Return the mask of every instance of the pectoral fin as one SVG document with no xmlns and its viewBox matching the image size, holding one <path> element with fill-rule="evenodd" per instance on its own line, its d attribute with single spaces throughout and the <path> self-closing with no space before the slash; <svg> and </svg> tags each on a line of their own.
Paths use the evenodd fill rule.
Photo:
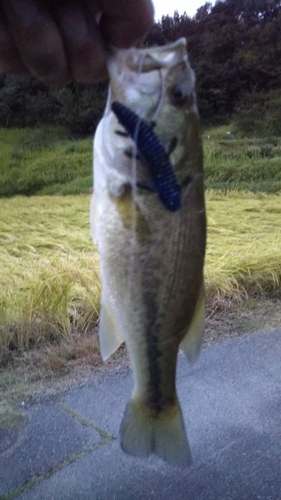
<svg viewBox="0 0 281 500">
<path fill-rule="evenodd" d="M 100 318 L 99 332 L 100 346 L 101 356 L 104 361 L 110 357 L 124 341 L 123 335 L 119 327 L 116 319 L 110 305 L 107 301 L 102 300 Z"/>
<path fill-rule="evenodd" d="M 199 356 L 204 332 L 205 320 L 205 300 L 204 291 L 203 287 L 202 287 L 191 324 L 186 334 L 181 343 L 181 346 L 190 364 L 194 364 L 197 360 Z"/>
</svg>

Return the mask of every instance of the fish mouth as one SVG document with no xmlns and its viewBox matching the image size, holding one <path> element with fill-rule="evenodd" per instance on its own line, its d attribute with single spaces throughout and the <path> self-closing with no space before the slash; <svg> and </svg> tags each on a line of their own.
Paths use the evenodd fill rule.
<svg viewBox="0 0 281 500">
<path fill-rule="evenodd" d="M 134 49 L 128 50 L 126 56 L 126 64 L 131 71 L 138 73 L 140 72 L 145 73 L 164 68 L 168 68 L 183 60 L 187 60 L 187 43 L 186 38 L 182 37 L 174 42 L 167 45 L 136 50 Z"/>
</svg>

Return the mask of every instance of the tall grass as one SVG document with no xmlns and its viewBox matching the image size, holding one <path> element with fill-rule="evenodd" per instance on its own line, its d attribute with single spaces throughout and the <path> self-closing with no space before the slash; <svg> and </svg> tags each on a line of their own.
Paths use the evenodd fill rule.
<svg viewBox="0 0 281 500">
<path fill-rule="evenodd" d="M 277 195 L 267 195 L 233 191 L 223 195 L 212 191 L 207 194 L 208 220 L 208 238 L 206 268 L 206 288 L 208 300 L 217 300 L 228 298 L 240 300 L 250 295 L 255 295 L 261 292 L 272 292 L 281 287 L 281 227 L 280 223 L 281 209 L 281 198 Z"/>
<path fill-rule="evenodd" d="M 69 194 L 90 193 L 92 184 L 92 139 L 78 141 L 71 138 L 62 127 L 43 127 L 38 129 L 0 130 L 0 209 L 1 213 L 0 230 L 0 349 L 12 348 L 23 349 L 42 342 L 58 339 L 75 331 L 91 331 L 98 321 L 100 296 L 99 264 L 97 251 L 90 238 L 89 219 L 89 195 L 69 196 Z M 207 297 L 210 303 L 222 303 L 225 298 L 239 300 L 262 291 L 273 291 L 280 288 L 281 236 L 280 230 L 281 200 L 277 193 L 281 191 L 281 138 L 248 139 L 236 137 L 235 129 L 224 126 L 204 132 L 206 186 L 212 188 L 207 194 L 208 232 L 208 242 L 205 272 Z M 5 198 L 16 194 L 36 194 L 42 195 L 31 198 L 20 197 Z M 51 194 L 63 194 L 67 196 L 46 196 Z"/>
<path fill-rule="evenodd" d="M 205 132 L 204 137 L 205 175 L 206 187 L 218 190 L 225 191 L 232 189 L 237 189 L 255 192 L 278 193 L 281 189 L 281 139 L 276 137 L 270 137 L 261 139 L 257 138 L 248 139 L 236 137 L 235 128 L 224 126 Z"/>
<path fill-rule="evenodd" d="M 17 195 L 52 194 L 66 194 L 89 193 L 92 188 L 92 139 L 75 140 L 61 127 L 46 126 L 38 129 L 0 129 L 0 172 L 1 176 L 0 185 L 0 197 L 7 197 Z"/>
<path fill-rule="evenodd" d="M 29 198 L 19 197 L 0 200 L 1 219 L 0 224 L 0 349 L 24 348 L 43 342 L 67 336 L 73 331 L 90 331 L 98 321 L 100 294 L 99 263 L 97 251 L 90 238 L 89 219 L 89 196 L 76 196 L 54 197 L 45 196 Z M 212 191 L 207 193 L 208 237 L 206 268 L 206 292 L 209 301 L 220 301 L 226 298 L 240 300 L 249 295 L 254 295 L 264 290 L 273 292 L 281 285 L 281 198 L 277 195 L 271 195 L 236 192 L 221 194 Z"/>
<path fill-rule="evenodd" d="M 97 321 L 100 296 L 100 282 L 98 274 L 98 257 L 97 252 L 91 241 L 88 221 L 89 197 L 55 197 L 25 198 L 19 197 L 1 200 L 0 245 L 0 342 L 11 347 L 25 348 L 44 339 L 53 339 L 70 333 L 73 328 L 85 329 L 92 328 Z"/>
<path fill-rule="evenodd" d="M 92 189 L 92 139 L 78 140 L 70 137 L 68 132 L 59 127 L 45 126 L 37 129 L 0 129 L 0 197 L 7 197 L 17 195 L 60 195 L 90 193 Z M 276 137 L 243 139 L 237 137 L 234 127 L 225 126 L 209 130 L 204 135 L 205 165 L 205 179 L 207 188 L 223 190 L 236 189 L 257 192 L 278 193 L 281 189 L 281 139 Z"/>
</svg>

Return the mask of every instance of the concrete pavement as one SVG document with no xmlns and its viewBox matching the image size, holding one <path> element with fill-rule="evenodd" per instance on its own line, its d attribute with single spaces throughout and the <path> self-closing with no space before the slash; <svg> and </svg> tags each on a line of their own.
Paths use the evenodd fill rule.
<svg viewBox="0 0 281 500">
<path fill-rule="evenodd" d="M 72 390 L 58 398 L 27 407 L 28 424 L 17 434 L 10 431 L 0 436 L 0 500 L 16 498 L 20 500 L 127 500 L 131 499 L 192 500 L 281 500 L 281 329 L 273 332 L 257 334 L 237 340 L 213 344 L 203 349 L 199 360 L 193 368 L 188 365 L 182 354 L 179 358 L 177 385 L 193 457 L 193 464 L 187 469 L 172 468 L 153 456 L 147 461 L 126 456 L 120 449 L 118 439 L 119 427 L 125 406 L 132 389 L 131 371 L 122 368 L 95 379 L 78 389 Z"/>
</svg>

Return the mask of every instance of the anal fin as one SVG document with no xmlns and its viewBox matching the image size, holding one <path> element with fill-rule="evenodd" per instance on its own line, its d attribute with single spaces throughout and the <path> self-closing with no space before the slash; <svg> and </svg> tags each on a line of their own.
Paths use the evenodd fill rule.
<svg viewBox="0 0 281 500">
<path fill-rule="evenodd" d="M 104 361 L 110 357 L 118 348 L 124 341 L 123 335 L 118 324 L 111 307 L 108 301 L 102 301 L 101 305 L 100 322 L 99 329 L 100 349 L 102 358 Z"/>
<path fill-rule="evenodd" d="M 205 321 L 205 299 L 204 290 L 203 285 L 197 303 L 191 324 L 181 343 L 181 347 L 183 350 L 190 364 L 194 364 L 197 360 L 199 356 L 203 337 L 204 333 Z"/>
</svg>

